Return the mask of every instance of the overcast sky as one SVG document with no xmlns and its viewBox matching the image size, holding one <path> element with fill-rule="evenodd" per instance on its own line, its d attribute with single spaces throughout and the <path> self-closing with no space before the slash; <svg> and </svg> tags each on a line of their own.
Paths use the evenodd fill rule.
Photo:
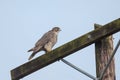
<svg viewBox="0 0 120 80">
<path fill-rule="evenodd" d="M 120 18 L 120 0 L 0 0 L 0 42 L 1 56 L 0 61 L 1 65 L 0 72 L 0 80 L 11 80 L 10 71 L 11 70 L 27 62 L 28 62 L 28 57 L 29 57 L 31 53 L 28 53 L 27 50 L 33 47 L 36 42 L 43 34 L 49 30 L 51 30 L 54 26 L 58 26 L 63 30 L 59 33 L 58 40 L 57 44 L 55 45 L 53 49 L 54 49 L 88 32 L 93 30 L 94 28 L 94 23 L 98 23 L 99 24 L 104 25 L 116 19 Z M 60 61 L 61 62 L 56 62 L 23 78 L 23 79 L 20 80 L 74 80 L 91 80 L 91 79 L 73 69 L 67 65 Z M 96 75 L 95 66 L 95 55 L 94 44 L 73 54 L 65 58 L 67 60 L 82 69 L 95 76 Z M 116 76 L 117 80 L 120 80 L 120 51 L 120 47 L 115 56 Z M 120 32 L 119 32 L 115 34 L 114 35 L 114 47 L 117 43 L 117 42 L 120 38 Z M 43 54 L 44 54 L 44 52 L 40 52 L 33 58 L 35 58 Z"/>
</svg>

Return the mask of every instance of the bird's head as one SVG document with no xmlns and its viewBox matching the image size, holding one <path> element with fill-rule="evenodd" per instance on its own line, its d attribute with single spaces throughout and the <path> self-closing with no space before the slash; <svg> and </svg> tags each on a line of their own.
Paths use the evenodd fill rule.
<svg viewBox="0 0 120 80">
<path fill-rule="evenodd" d="M 61 31 L 62 30 L 58 27 L 54 27 L 52 30 L 52 31 L 57 32 Z"/>
</svg>

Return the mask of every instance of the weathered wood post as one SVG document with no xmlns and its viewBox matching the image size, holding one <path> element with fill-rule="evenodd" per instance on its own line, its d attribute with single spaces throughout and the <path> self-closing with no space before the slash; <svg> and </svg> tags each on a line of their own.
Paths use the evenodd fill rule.
<svg viewBox="0 0 120 80">
<path fill-rule="evenodd" d="M 107 37 L 106 37 L 101 40 L 96 42 L 95 45 L 96 59 L 96 73 L 97 77 L 100 77 L 101 73 L 105 67 L 108 62 L 109 59 L 113 51 L 113 39 L 112 35 Z M 103 80 L 116 80 L 115 73 L 115 68 L 114 59 L 113 59 L 110 65 L 104 75 L 102 79 Z M 95 26 L 94 24 L 96 30 L 98 28 L 101 27 L 101 25 L 95 24 Z"/>
</svg>

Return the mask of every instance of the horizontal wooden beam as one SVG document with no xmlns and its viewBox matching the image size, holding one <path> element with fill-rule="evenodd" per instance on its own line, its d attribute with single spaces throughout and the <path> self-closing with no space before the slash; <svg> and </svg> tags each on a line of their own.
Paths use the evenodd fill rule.
<svg viewBox="0 0 120 80">
<path fill-rule="evenodd" d="M 11 71 L 11 76 L 12 80 L 19 80 L 19 79 L 24 77 L 38 70 L 39 69 L 40 69 L 56 61 L 60 60 L 60 59 L 69 55 L 89 45 L 101 39 L 102 38 L 103 38 L 119 31 L 120 31 L 120 18 L 116 20 L 103 26 L 102 27 L 92 31 L 86 34 L 71 41 L 57 48 L 50 52 L 28 62 L 12 70 Z"/>
</svg>

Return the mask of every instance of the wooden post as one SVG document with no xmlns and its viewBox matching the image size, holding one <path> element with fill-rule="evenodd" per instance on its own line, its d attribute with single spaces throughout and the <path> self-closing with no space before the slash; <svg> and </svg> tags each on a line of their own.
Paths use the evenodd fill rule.
<svg viewBox="0 0 120 80">
<path fill-rule="evenodd" d="M 113 39 L 112 35 L 107 37 L 106 37 L 101 40 L 96 42 L 95 45 L 96 59 L 96 73 L 97 77 L 100 77 L 101 73 L 105 67 L 108 62 L 109 59 L 113 51 Z M 102 80 L 116 80 L 115 73 L 115 68 L 114 59 L 113 59 L 110 65 L 104 75 Z M 95 24 L 95 29 L 101 27 L 101 25 Z"/>
</svg>

